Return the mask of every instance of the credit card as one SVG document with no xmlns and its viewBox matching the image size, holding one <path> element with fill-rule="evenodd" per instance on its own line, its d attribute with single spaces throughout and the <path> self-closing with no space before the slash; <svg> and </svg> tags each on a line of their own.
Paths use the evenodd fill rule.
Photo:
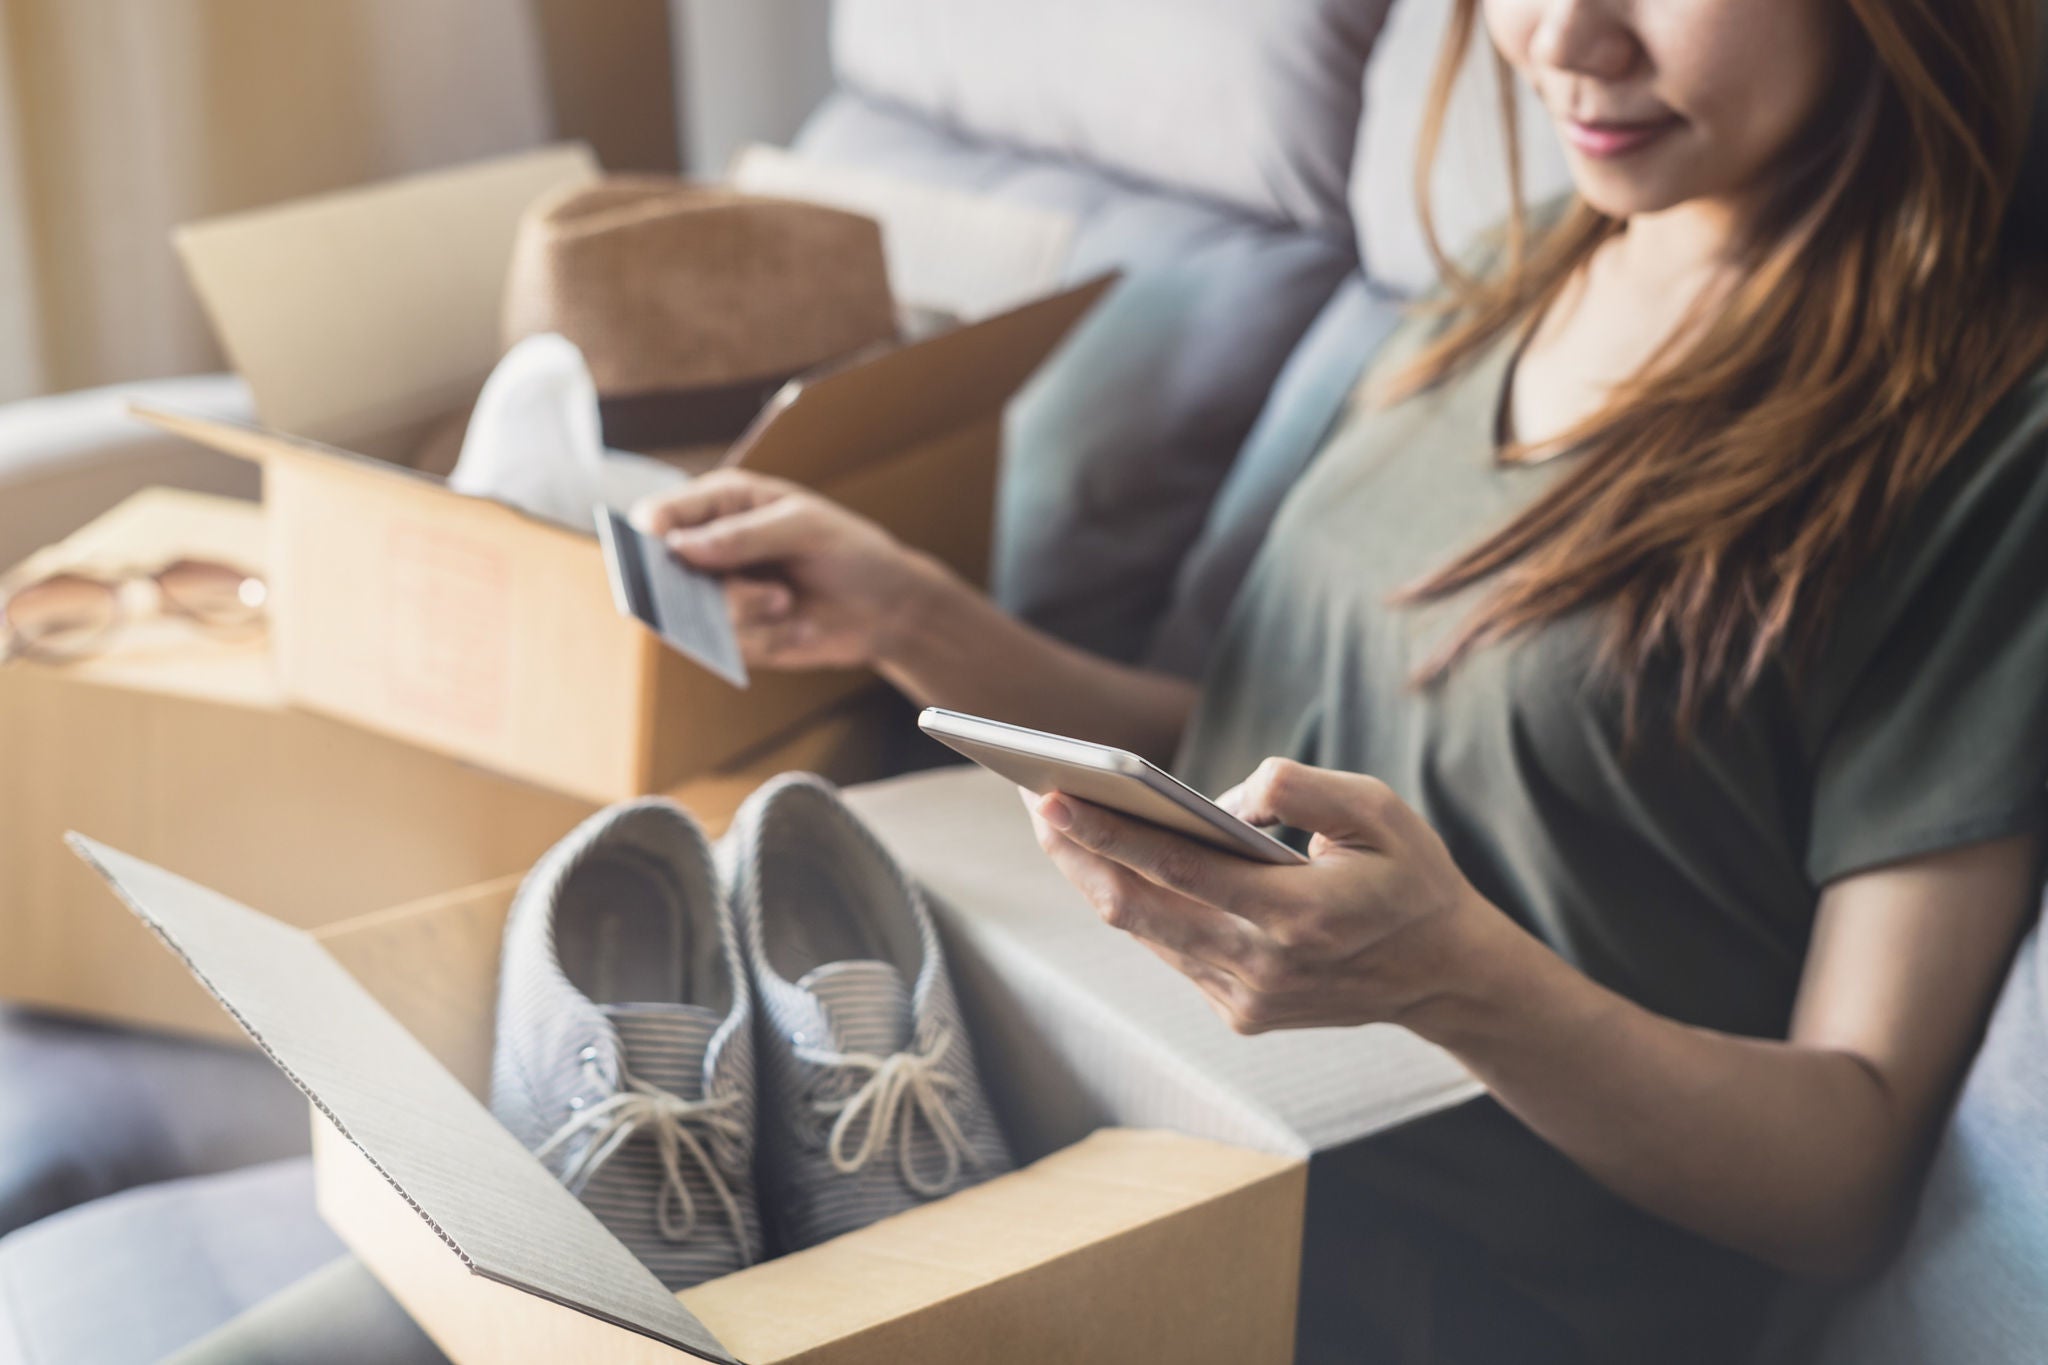
<svg viewBox="0 0 2048 1365">
<path fill-rule="evenodd" d="M 596 527 L 618 611 L 652 629 L 669 646 L 738 688 L 746 688 L 750 681 L 719 578 L 686 566 L 658 539 L 640 532 L 617 512 L 601 506 L 596 509 Z"/>
</svg>

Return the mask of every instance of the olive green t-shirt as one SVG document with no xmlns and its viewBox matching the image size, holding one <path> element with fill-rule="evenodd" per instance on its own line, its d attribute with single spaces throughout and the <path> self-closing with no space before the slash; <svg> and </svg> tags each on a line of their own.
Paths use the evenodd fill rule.
<svg viewBox="0 0 2048 1365">
<path fill-rule="evenodd" d="M 1625 747 L 1617 687 L 1592 667 L 1601 620 L 1590 610 L 1472 655 L 1434 687 L 1413 687 L 1413 672 L 1477 598 L 1399 609 L 1387 597 L 1478 541 L 1572 469 L 1573 454 L 1521 466 L 1497 459 L 1500 404 L 1517 347 L 1508 338 L 1433 390 L 1381 411 L 1357 401 L 1283 505 L 1225 626 L 1178 769 L 1214 793 L 1274 754 L 1382 778 L 1437 829 L 1476 888 L 1593 978 L 1667 1017 L 1742 1034 L 1783 1037 L 1821 887 L 1861 869 L 2040 826 L 2048 803 L 2048 370 L 2010 394 L 1889 540 L 1826 623 L 1819 648 L 1801 671 L 1776 670 L 1732 712 L 1709 717 L 1688 746 L 1676 744 L 1652 697 L 1634 745 Z M 1434 324 L 1416 321 L 1387 346 L 1382 364 L 1412 352 Z"/>
</svg>

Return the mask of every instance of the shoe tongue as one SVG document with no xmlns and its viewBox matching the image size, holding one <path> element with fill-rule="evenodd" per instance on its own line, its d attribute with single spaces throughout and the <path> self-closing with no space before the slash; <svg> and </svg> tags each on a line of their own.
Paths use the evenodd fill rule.
<svg viewBox="0 0 2048 1365">
<path fill-rule="evenodd" d="M 707 1055 L 714 1036 L 725 1017 L 698 1005 L 658 1004 L 603 1005 L 600 1010 L 611 1023 L 621 1043 L 625 1067 L 638 1078 L 686 1100 L 700 1099 L 704 1096 Z"/>
<path fill-rule="evenodd" d="M 866 1053 L 885 1057 L 910 1047 L 914 1029 L 911 991 L 894 965 L 879 961 L 853 960 L 826 963 L 805 975 L 795 984 L 820 1004 L 834 1049 L 847 1053 Z"/>
</svg>

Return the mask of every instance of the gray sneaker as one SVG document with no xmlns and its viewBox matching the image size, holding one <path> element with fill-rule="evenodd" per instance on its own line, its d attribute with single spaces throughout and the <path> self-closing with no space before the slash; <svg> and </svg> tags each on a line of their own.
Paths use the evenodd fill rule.
<svg viewBox="0 0 2048 1365">
<path fill-rule="evenodd" d="M 758 1000 L 762 1079 L 760 1176 L 778 1252 L 811 1246 L 1008 1169 L 1011 1161 L 980 1082 L 931 918 L 916 888 L 825 779 L 791 773 L 769 783 L 746 801 L 720 851 Z"/>
<path fill-rule="evenodd" d="M 491 1109 L 669 1289 L 676 1290 L 737 1270 L 761 1257 L 762 1239 L 753 1172 L 754 1071 L 751 991 L 709 844 L 695 820 L 672 802 L 655 798 L 618 804 L 589 818 L 541 859 L 517 893 L 504 933 Z"/>
</svg>

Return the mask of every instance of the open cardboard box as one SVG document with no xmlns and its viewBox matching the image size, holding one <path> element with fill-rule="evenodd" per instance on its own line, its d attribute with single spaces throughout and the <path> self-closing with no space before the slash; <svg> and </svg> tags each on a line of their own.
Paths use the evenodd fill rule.
<svg viewBox="0 0 2048 1365">
<path fill-rule="evenodd" d="M 499 939 L 516 883 L 505 879 L 330 928 L 318 940 L 117 853 L 89 849 L 125 897 L 314 1100 L 319 1199 L 326 1219 L 457 1365 L 673 1361 L 683 1356 L 824 1365 L 926 1359 L 984 1362 L 1288 1361 L 1293 1345 L 1305 1260 L 1323 1255 L 1304 1218 L 1321 1158 L 1483 1093 L 1453 1058 L 1396 1027 L 1292 1031 L 1245 1039 L 1228 1032 L 1191 987 L 1129 938 L 1109 932 L 1039 853 L 1014 788 L 979 769 L 950 769 L 850 789 L 847 800 L 929 893 L 984 1077 L 1020 1170 L 827 1244 L 685 1291 L 679 1307 L 476 1103 L 489 1075 Z"/>
<path fill-rule="evenodd" d="M 429 434 L 459 416 L 499 357 L 499 300 L 519 214 L 541 192 L 597 174 L 587 150 L 570 146 L 191 225 L 176 243 L 227 353 L 251 386 L 264 429 L 159 411 L 139 414 L 171 431 L 263 466 L 271 536 L 272 605 L 280 683 L 288 699 L 383 733 L 595 802 L 661 790 L 772 740 L 865 684 L 862 673 L 766 674 L 741 692 L 666 647 L 613 609 L 595 538 L 447 488 L 440 479 L 405 466 Z M 867 354 L 793 384 L 770 404 L 725 460 L 817 488 L 979 582 L 986 578 L 1004 405 L 1111 284 L 1107 278 L 915 342 Z"/>
<path fill-rule="evenodd" d="M 224 1037 L 238 1031 L 138 925 L 108 905 L 104 890 L 62 845 L 65 830 L 83 827 L 269 908 L 306 929 L 520 870 L 592 808 L 586 803 L 504 778 L 287 706 L 276 685 L 263 639 L 220 640 L 165 621 L 127 632 L 110 652 L 59 668 L 23 661 L 0 668 L 0 935 L 0 998 L 185 1033 Z M 141 493 L 30 562 L 39 569 L 160 563 L 180 555 L 205 556 L 261 573 L 266 542 L 261 511 L 248 503 L 161 490 Z"/>
<path fill-rule="evenodd" d="M 326 1219 L 456 1365 L 550 1365 L 565 1360 L 644 1365 L 694 1358 L 761 1365 L 879 1365 L 910 1360 L 1120 1365 L 1135 1360 L 1283 1365 L 1292 1355 L 1304 1170 L 1302 1161 L 1167 1132 L 1103 1129 L 998 1178 L 841 1237 L 671 1295 L 479 1103 L 489 1068 L 498 940 L 515 886 L 506 881 L 355 923 L 321 941 L 124 854 L 78 839 L 74 843 L 310 1099 L 314 1108 L 318 1202 Z"/>
<path fill-rule="evenodd" d="M 263 638 L 219 639 L 170 621 L 139 623 L 105 653 L 58 668 L 22 660 L 0 670 L 0 995 L 0 999 L 193 1035 L 240 1038 L 240 1031 L 63 846 L 66 829 L 84 828 L 317 933 L 372 912 L 520 872 L 594 807 L 585 801 L 511 779 L 285 704 Z M 262 573 L 268 545 L 262 510 L 248 502 L 150 489 L 30 560 L 25 570 L 158 564 L 183 554 L 211 558 Z M 765 777 L 794 766 L 848 779 L 874 771 L 874 729 L 855 714 L 833 713 L 740 768 L 697 778 L 673 794 L 715 826 Z"/>
</svg>

